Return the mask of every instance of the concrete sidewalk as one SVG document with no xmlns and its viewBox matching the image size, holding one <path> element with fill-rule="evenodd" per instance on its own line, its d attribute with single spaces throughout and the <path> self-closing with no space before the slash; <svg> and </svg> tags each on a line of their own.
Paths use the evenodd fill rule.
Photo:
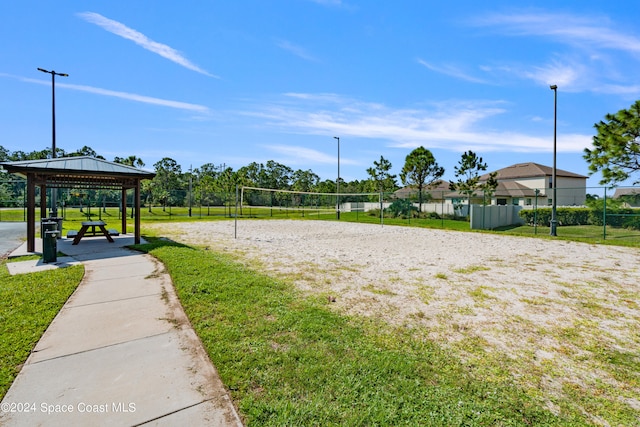
<svg viewBox="0 0 640 427">
<path fill-rule="evenodd" d="M 114 244 L 101 237 L 85 238 L 76 246 L 71 246 L 71 239 L 59 239 L 57 249 L 85 265 L 85 277 L 39 341 L 2 402 L 0 426 L 122 426 L 155 425 L 242 426 L 241 422 L 215 369 L 190 325 L 176 296 L 170 278 L 153 257 L 123 248 L 133 243 L 133 237 L 117 236 Z M 20 267 L 30 271 L 52 267 L 32 262 Z M 21 247 L 13 255 L 25 250 Z"/>
</svg>

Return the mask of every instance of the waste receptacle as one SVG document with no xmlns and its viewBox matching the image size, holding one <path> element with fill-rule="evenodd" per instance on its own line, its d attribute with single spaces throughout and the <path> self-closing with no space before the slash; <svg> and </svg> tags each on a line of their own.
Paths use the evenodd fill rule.
<svg viewBox="0 0 640 427">
<path fill-rule="evenodd" d="M 50 217 L 46 219 L 48 220 L 46 221 L 53 221 L 57 223 L 57 229 L 58 233 L 57 234 L 57 238 L 60 239 L 62 235 L 63 225 L 63 217 Z"/>
<path fill-rule="evenodd" d="M 58 233 L 57 227 L 58 223 L 53 221 L 49 221 L 45 222 L 42 222 L 43 258 L 43 262 L 46 263 L 57 262 L 57 239 Z"/>
</svg>

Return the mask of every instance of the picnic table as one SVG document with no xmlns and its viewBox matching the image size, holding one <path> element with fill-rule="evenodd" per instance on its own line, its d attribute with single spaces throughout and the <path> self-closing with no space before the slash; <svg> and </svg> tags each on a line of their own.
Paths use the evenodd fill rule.
<svg viewBox="0 0 640 427">
<path fill-rule="evenodd" d="M 94 236 L 102 234 L 106 237 L 109 242 L 113 243 L 114 241 L 109 232 L 105 227 L 106 223 L 103 221 L 84 221 L 80 230 L 74 238 L 72 245 L 77 245 L 87 232 Z M 95 230 L 97 226 L 98 230 Z M 91 228 L 91 231 L 88 229 Z"/>
</svg>

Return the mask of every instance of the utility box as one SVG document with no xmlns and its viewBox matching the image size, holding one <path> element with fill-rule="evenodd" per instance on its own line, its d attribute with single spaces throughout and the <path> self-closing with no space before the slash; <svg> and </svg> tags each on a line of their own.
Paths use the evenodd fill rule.
<svg viewBox="0 0 640 427">
<path fill-rule="evenodd" d="M 42 222 L 41 230 L 43 243 L 43 262 L 46 263 L 57 262 L 57 239 L 59 231 L 57 229 L 59 223 L 52 221 Z"/>
</svg>

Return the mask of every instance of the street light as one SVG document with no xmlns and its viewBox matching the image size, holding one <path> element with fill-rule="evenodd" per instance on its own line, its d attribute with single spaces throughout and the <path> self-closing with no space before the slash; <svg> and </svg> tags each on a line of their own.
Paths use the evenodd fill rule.
<svg viewBox="0 0 640 427">
<path fill-rule="evenodd" d="M 556 164 L 557 142 L 557 85 L 551 85 L 550 89 L 554 91 L 554 127 L 553 150 L 553 160 L 552 183 L 553 189 L 552 212 L 550 236 L 557 236 L 557 219 L 556 215 L 557 201 L 557 184 L 556 179 L 557 169 Z"/>
<path fill-rule="evenodd" d="M 337 189 L 336 193 L 337 193 L 336 199 L 337 205 L 337 219 L 340 220 L 340 200 L 339 196 L 340 190 L 340 138 L 335 136 L 333 138 L 337 140 L 338 144 L 338 172 L 337 185 Z"/>
<path fill-rule="evenodd" d="M 36 69 L 42 72 L 51 74 L 52 80 L 52 158 L 56 158 L 56 142 L 55 119 L 55 77 L 56 75 L 64 77 L 68 77 L 68 74 L 62 73 L 56 73 L 54 70 L 50 71 L 40 68 Z M 57 217 L 57 188 L 52 188 L 51 213 L 51 217 Z"/>
</svg>

